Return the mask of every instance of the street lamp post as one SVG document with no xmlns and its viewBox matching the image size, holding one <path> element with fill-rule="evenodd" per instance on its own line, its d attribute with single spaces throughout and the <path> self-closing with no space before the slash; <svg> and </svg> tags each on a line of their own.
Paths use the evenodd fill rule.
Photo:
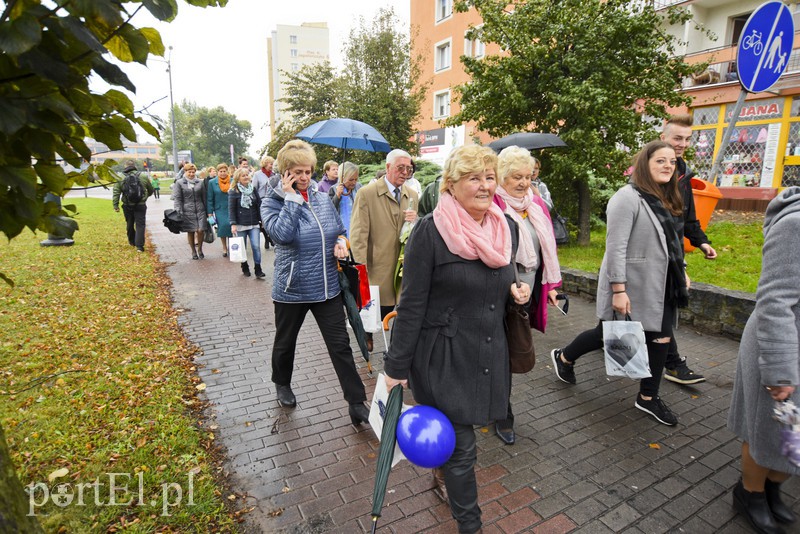
<svg viewBox="0 0 800 534">
<path fill-rule="evenodd" d="M 169 75 L 170 99 L 171 110 L 170 108 L 171 122 L 172 149 L 173 155 L 173 178 L 177 180 L 178 169 L 177 148 L 177 144 L 175 122 L 175 110 L 173 98 L 172 76 L 171 61 L 171 53 L 173 48 L 170 44 L 169 49 L 169 53 L 167 61 L 168 66 L 167 71 Z"/>
</svg>

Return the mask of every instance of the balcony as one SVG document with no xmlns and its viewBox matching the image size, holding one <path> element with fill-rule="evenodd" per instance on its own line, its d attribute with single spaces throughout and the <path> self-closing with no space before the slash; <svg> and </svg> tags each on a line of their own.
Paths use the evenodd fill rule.
<svg viewBox="0 0 800 534">
<path fill-rule="evenodd" d="M 723 46 L 686 55 L 685 59 L 687 63 L 693 63 L 708 62 L 708 67 L 702 74 L 684 78 L 681 89 L 689 90 L 730 83 L 738 82 L 738 78 L 735 61 L 737 46 Z M 791 74 L 800 74 L 800 30 L 795 35 L 794 47 L 788 61 L 787 68 L 783 76 L 787 76 Z"/>
</svg>

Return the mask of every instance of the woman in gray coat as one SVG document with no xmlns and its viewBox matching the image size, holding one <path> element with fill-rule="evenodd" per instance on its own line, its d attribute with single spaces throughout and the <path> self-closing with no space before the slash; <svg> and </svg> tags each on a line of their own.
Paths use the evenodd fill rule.
<svg viewBox="0 0 800 534">
<path fill-rule="evenodd" d="M 439 408 L 455 427 L 456 439 L 455 451 L 435 480 L 438 487 L 443 474 L 445 492 L 439 486 L 439 496 L 448 500 L 460 533 L 472 533 L 481 530 L 481 519 L 474 468 L 476 461 L 476 443 L 473 425 L 483 425 L 506 416 L 510 389 L 509 357 L 504 324 L 506 302 L 512 298 L 521 305 L 530 299 L 530 288 L 526 283 L 517 288 L 514 283 L 514 269 L 511 265 L 511 226 L 493 199 L 496 187 L 497 157 L 491 149 L 474 144 L 455 149 L 446 161 L 440 201 L 433 213 L 417 222 L 406 246 L 402 292 L 393 329 L 392 342 L 385 360 L 386 385 L 390 389 L 398 383 L 409 385 L 417 402 Z"/>
<path fill-rule="evenodd" d="M 207 223 L 206 218 L 206 194 L 204 185 L 202 180 L 196 177 L 197 168 L 193 163 L 186 163 L 183 168 L 184 175 L 173 184 L 173 193 L 174 209 L 182 215 L 182 231 L 187 232 L 187 237 L 192 253 L 192 260 L 204 259 L 202 247 L 204 242 L 204 231 Z"/>
<path fill-rule="evenodd" d="M 758 532 L 777 533 L 784 531 L 774 522 L 793 523 L 796 515 L 781 501 L 780 484 L 791 476 L 800 474 L 800 467 L 791 463 L 781 453 L 781 424 L 773 419 L 772 411 L 777 401 L 790 399 L 800 406 L 800 393 L 796 390 L 800 379 L 800 265 L 796 257 L 800 247 L 800 188 L 793 187 L 785 190 L 769 204 L 765 215 L 762 269 L 757 291 L 755 308 L 747 323 L 740 345 L 736 376 L 728 422 L 729 429 L 742 439 L 742 476 L 733 493 L 734 505 L 750 522 Z"/>
<path fill-rule="evenodd" d="M 566 347 L 550 352 L 558 379 L 571 384 L 576 384 L 574 363 L 582 354 L 603 348 L 602 321 L 612 320 L 615 311 L 621 320 L 629 313 L 633 320 L 640 321 L 644 327 L 651 377 L 640 380 L 640 390 L 634 407 L 647 413 L 664 425 L 677 425 L 677 418 L 658 396 L 659 388 L 677 309 L 687 304 L 688 294 L 684 269 L 682 214 L 682 201 L 678 186 L 675 150 L 662 140 L 646 144 L 636 157 L 631 182 L 620 189 L 610 200 L 607 209 L 607 232 L 606 249 L 598 279 L 597 300 L 597 315 L 600 321 L 596 328 L 581 333 Z"/>
</svg>

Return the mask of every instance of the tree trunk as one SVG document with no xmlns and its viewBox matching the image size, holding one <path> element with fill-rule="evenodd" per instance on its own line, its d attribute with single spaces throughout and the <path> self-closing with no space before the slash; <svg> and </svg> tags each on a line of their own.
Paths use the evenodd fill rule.
<svg viewBox="0 0 800 534">
<path fill-rule="evenodd" d="M 28 496 L 17 477 L 11 460 L 2 425 L 0 425 L 0 532 L 12 534 L 21 533 L 26 533 L 38 534 L 43 532 L 35 516 L 28 516 Z"/>
<path fill-rule="evenodd" d="M 591 197 L 588 184 L 585 180 L 577 180 L 575 185 L 578 192 L 578 244 L 582 246 L 588 246 L 590 243 L 590 226 L 591 204 Z"/>
</svg>

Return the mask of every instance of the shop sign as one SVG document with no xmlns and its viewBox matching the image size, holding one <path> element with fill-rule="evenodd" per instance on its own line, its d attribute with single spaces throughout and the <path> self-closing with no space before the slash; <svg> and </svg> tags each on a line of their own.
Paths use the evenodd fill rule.
<svg viewBox="0 0 800 534">
<path fill-rule="evenodd" d="M 755 101 L 745 104 L 739 115 L 739 120 L 751 121 L 782 117 L 783 111 L 784 99 L 774 99 Z M 728 105 L 728 109 L 726 109 L 726 121 L 729 122 L 733 111 L 733 105 Z"/>
</svg>

